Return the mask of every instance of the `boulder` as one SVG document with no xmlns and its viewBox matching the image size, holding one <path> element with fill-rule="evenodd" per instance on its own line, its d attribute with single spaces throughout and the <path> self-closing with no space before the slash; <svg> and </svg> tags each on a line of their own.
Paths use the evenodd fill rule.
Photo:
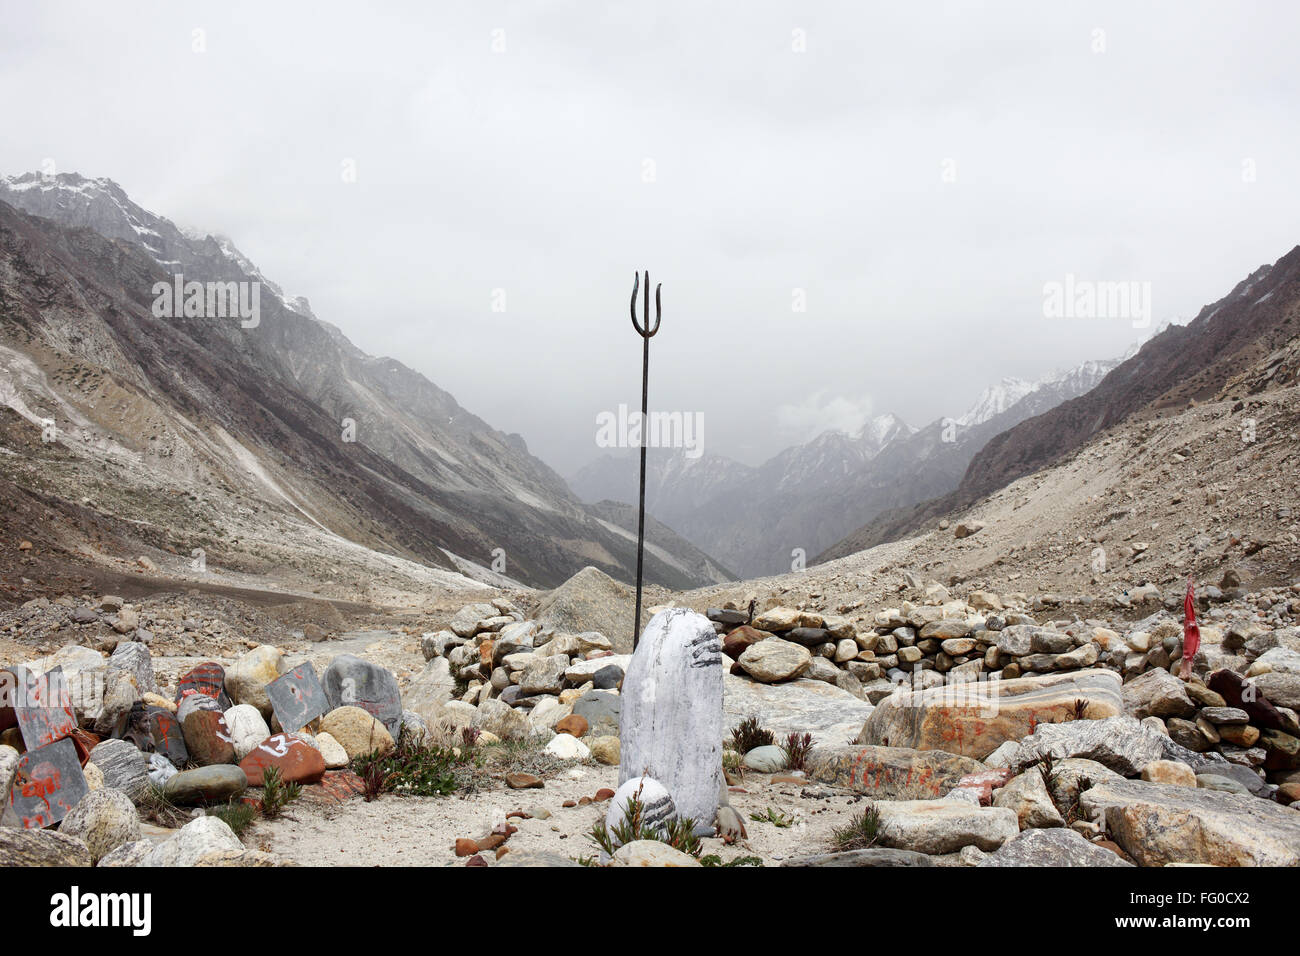
<svg viewBox="0 0 1300 956">
<path fill-rule="evenodd" d="M 108 670 L 118 670 L 131 675 L 141 694 L 155 692 L 157 689 L 150 651 L 146 645 L 139 642 L 123 641 L 118 643 L 106 664 Z"/>
<path fill-rule="evenodd" d="M 574 701 L 572 713 L 585 719 L 588 724 L 588 733 L 595 735 L 618 736 L 620 732 L 623 699 L 620 695 L 607 691 L 592 690 L 582 694 Z"/>
<path fill-rule="evenodd" d="M 1161 759 L 1150 762 L 1142 768 L 1141 779 L 1148 782 L 1190 787 L 1197 787 L 1197 776 L 1191 767 L 1179 761 L 1165 760 Z"/>
<path fill-rule="evenodd" d="M 636 776 L 628 779 L 620 785 L 611 801 L 604 820 L 613 840 L 613 831 L 626 817 L 628 800 L 635 798 L 642 804 L 642 828 L 665 833 L 667 824 L 679 815 L 670 793 L 661 783 L 647 776 Z"/>
<path fill-rule="evenodd" d="M 543 752 L 563 760 L 583 760 L 591 757 L 591 752 L 587 745 L 576 737 L 566 734 L 558 734 L 543 748 Z"/>
<path fill-rule="evenodd" d="M 1161 759 L 1178 759 L 1198 768 L 1201 763 L 1195 754 L 1180 746 L 1168 737 L 1145 726 L 1134 717 L 1117 716 L 1099 720 L 1086 720 L 1044 725 L 1037 732 L 1016 743 L 1010 741 L 985 761 L 993 766 L 1003 766 L 1019 769 L 1049 753 L 1056 760 L 1079 757 L 1097 761 L 1123 776 L 1135 776 L 1151 761 Z"/>
<path fill-rule="evenodd" d="M 741 654 L 738 663 L 755 680 L 768 683 L 792 679 L 801 675 L 808 669 L 811 659 L 811 653 L 806 647 L 777 637 L 772 637 L 751 645 Z"/>
<path fill-rule="evenodd" d="M 53 830 L 29 829 L 5 826 L 0 828 L 0 867 L 88 867 L 92 865 L 92 855 L 86 844 L 78 838 Z"/>
<path fill-rule="evenodd" d="M 992 806 L 1008 808 L 1016 813 L 1020 829 L 1063 827 L 1065 822 L 1054 804 L 1042 774 L 1037 767 L 1031 767 L 1011 780 L 993 796 Z"/>
<path fill-rule="evenodd" d="M 243 770 L 238 766 L 227 764 L 218 764 L 179 772 L 169 777 L 163 787 L 163 793 L 171 802 L 181 806 L 205 803 L 219 803 L 228 801 L 246 790 L 249 782 Z"/>
<path fill-rule="evenodd" d="M 865 722 L 857 739 L 859 743 L 944 751 L 983 759 L 1005 742 L 1018 740 L 1033 732 L 1035 727 L 1074 718 L 1077 700 L 1084 702 L 1088 719 L 1111 717 L 1123 712 L 1119 675 L 1101 669 L 1064 674 L 1028 677 L 1005 680 L 973 681 L 919 690 L 901 688 L 879 702 Z"/>
<path fill-rule="evenodd" d="M 633 635 L 649 618 L 648 612 L 643 610 L 643 620 L 634 627 L 635 595 L 631 589 L 593 567 L 587 566 L 542 599 L 534 617 L 540 625 L 552 627 L 558 632 L 571 634 L 596 631 L 608 638 L 614 650 L 622 655 L 632 653 Z"/>
<path fill-rule="evenodd" d="M 346 751 L 332 735 L 324 731 L 315 736 L 316 744 L 327 769 L 338 769 L 347 765 L 349 758 Z"/>
<path fill-rule="evenodd" d="M 136 840 L 122 845 L 111 851 L 98 861 L 97 866 L 101 868 L 127 868 L 140 866 L 153 850 L 156 845 L 153 840 L 146 838 Z"/>
<path fill-rule="evenodd" d="M 787 768 L 788 759 L 783 749 L 775 745 L 767 745 L 754 748 L 745 754 L 742 762 L 746 768 L 765 773 L 777 773 Z"/>
<path fill-rule="evenodd" d="M 959 784 L 963 777 L 985 770 L 978 760 L 935 750 L 922 751 L 907 748 L 878 746 L 828 747 L 817 746 L 810 754 L 807 769 L 810 779 L 832 786 L 848 789 L 882 800 L 921 800 L 941 797 Z"/>
<path fill-rule="evenodd" d="M 323 754 L 297 736 L 280 733 L 269 736 L 256 747 L 241 761 L 239 768 L 247 777 L 248 785 L 263 786 L 266 769 L 273 766 L 279 770 L 281 782 L 317 783 L 325 773 L 326 765 Z"/>
<path fill-rule="evenodd" d="M 936 800 L 884 801 L 875 804 L 880 817 L 878 840 L 879 845 L 931 854 L 953 853 L 970 844 L 986 851 L 995 850 L 1020 831 L 1015 812 L 1005 808 L 976 806 L 964 801 L 940 799 Z"/>
<path fill-rule="evenodd" d="M 139 800 L 148 786 L 148 760 L 144 754 L 127 741 L 112 739 L 97 744 L 89 753 L 89 762 L 95 764 L 102 773 L 105 787 L 119 791 L 134 802 Z"/>
<path fill-rule="evenodd" d="M 331 708 L 357 707 L 369 713 L 381 721 L 394 740 L 399 736 L 401 727 L 402 699 L 395 675 L 388 669 L 349 654 L 342 654 L 335 657 L 322 675 L 321 684 Z"/>
<path fill-rule="evenodd" d="M 976 865 L 987 867 L 1060 867 L 1064 868 L 1129 867 L 1133 866 L 1113 851 L 1090 843 L 1074 830 L 1059 828 L 1026 830 L 1009 840 Z"/>
<path fill-rule="evenodd" d="M 393 749 L 394 741 L 384 724 L 362 708 L 354 706 L 343 706 L 330 711 L 322 720 L 320 731 L 328 734 L 343 747 L 350 760 L 374 752 L 387 753 Z"/>
<path fill-rule="evenodd" d="M 244 851 L 244 846 L 225 822 L 214 816 L 202 816 L 191 821 L 166 840 L 156 845 L 139 865 L 150 867 L 191 867 L 207 853 L 220 850 L 233 851 Z"/>
<path fill-rule="evenodd" d="M 765 726 L 781 740 L 791 733 L 812 733 L 817 744 L 841 746 L 851 743 L 872 711 L 872 704 L 835 685 L 809 679 L 769 684 L 759 683 L 744 677 L 724 674 L 723 680 L 725 724 L 729 729 L 750 715 L 761 714 Z"/>
<path fill-rule="evenodd" d="M 247 652 L 232 664 L 225 674 L 225 688 L 230 698 L 237 704 L 246 704 L 254 707 L 269 721 L 273 712 L 265 687 L 288 670 L 282 649 L 271 645 L 262 645 Z"/>
<path fill-rule="evenodd" d="M 472 726 L 482 731 L 490 732 L 502 740 L 524 740 L 532 735 L 532 727 L 526 713 L 512 708 L 509 704 L 497 699 L 482 700 L 472 721 Z"/>
<path fill-rule="evenodd" d="M 702 866 L 696 858 L 657 840 L 637 840 L 622 846 L 615 852 L 612 865 L 618 867 L 697 867 Z"/>
<path fill-rule="evenodd" d="M 1107 834 L 1141 866 L 1161 866 L 1173 863 L 1209 864 L 1219 866 L 1300 866 L 1300 813 L 1262 799 L 1210 789 L 1126 780 L 1105 782 L 1085 792 L 1080 802 L 1084 816 L 1104 823 Z"/>
<path fill-rule="evenodd" d="M 270 729 L 260 711 L 251 704 L 238 704 L 224 713 L 227 732 L 231 739 L 235 760 L 241 760 L 270 735 Z"/>
<path fill-rule="evenodd" d="M 693 819 L 701 830 L 709 829 L 716 814 L 719 793 L 724 783 L 721 758 L 723 726 L 721 643 L 712 624 L 702 615 L 685 608 L 673 608 L 657 613 L 651 620 L 628 667 L 622 693 L 620 785 L 645 773 L 667 788 L 680 815 Z"/>
<path fill-rule="evenodd" d="M 182 728 L 186 747 L 192 761 L 199 766 L 230 763 L 235 761 L 234 745 L 225 722 L 224 714 L 216 710 L 194 709 L 183 719 Z"/>
<path fill-rule="evenodd" d="M 104 856 L 121 845 L 140 839 L 141 831 L 140 821 L 134 803 L 127 795 L 116 789 L 102 788 L 87 793 L 64 818 L 59 828 L 59 833 L 81 840 L 89 850 L 92 861 L 97 862 Z"/>
<path fill-rule="evenodd" d="M 548 694 L 558 694 L 563 686 L 569 664 L 568 655 L 559 654 L 537 658 L 523 671 L 519 682 L 520 692 L 525 695 Z"/>
<path fill-rule="evenodd" d="M 1140 719 L 1150 716 L 1163 718 L 1174 717 L 1184 718 L 1193 715 L 1197 708 L 1187 693 L 1184 682 L 1165 670 L 1155 669 L 1144 673 L 1123 685 L 1122 692 L 1125 713 Z"/>
</svg>

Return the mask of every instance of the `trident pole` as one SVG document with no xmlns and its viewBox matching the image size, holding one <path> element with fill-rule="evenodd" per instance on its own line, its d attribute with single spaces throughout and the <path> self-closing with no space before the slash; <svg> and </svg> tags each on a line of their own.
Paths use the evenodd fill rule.
<svg viewBox="0 0 1300 956">
<path fill-rule="evenodd" d="M 644 544 L 646 467 L 648 412 L 648 379 L 649 341 L 659 330 L 661 314 L 660 293 L 661 284 L 655 288 L 655 319 L 653 327 L 650 326 L 649 313 L 650 279 L 646 270 L 644 289 L 642 322 L 638 324 L 636 308 L 640 277 L 635 273 L 630 308 L 632 324 L 643 340 L 643 371 L 640 438 L 640 469 L 635 614 L 633 624 L 633 648 L 634 652 L 639 641 L 639 626 L 642 603 Z"/>
</svg>

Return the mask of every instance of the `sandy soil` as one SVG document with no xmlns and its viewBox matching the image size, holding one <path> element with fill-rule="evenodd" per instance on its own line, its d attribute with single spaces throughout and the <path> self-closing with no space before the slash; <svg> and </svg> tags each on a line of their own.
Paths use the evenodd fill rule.
<svg viewBox="0 0 1300 956">
<path fill-rule="evenodd" d="M 295 806 L 290 817 L 259 823 L 244 836 L 247 844 L 284 855 L 303 865 L 396 866 L 461 866 L 466 860 L 454 857 L 454 842 L 459 837 L 482 837 L 509 812 L 542 808 L 551 812 L 547 819 L 510 820 L 518 829 L 507 844 L 510 848 L 549 851 L 573 858 L 596 853 L 587 836 L 593 825 L 604 817 L 608 803 L 565 808 L 561 804 L 617 785 L 617 767 L 579 765 L 546 780 L 545 788 L 519 791 L 504 788 L 462 796 L 414 798 L 387 795 L 369 804 L 358 798 L 341 807 Z M 725 862 L 741 856 L 759 856 L 766 865 L 777 865 L 784 859 L 828 850 L 832 829 L 846 824 L 866 804 L 859 796 L 812 783 L 806 787 L 770 783 L 769 775 L 748 773 L 740 788 L 732 788 L 731 802 L 744 818 L 749 838 L 727 847 L 718 839 L 703 839 L 702 855 L 717 854 Z M 749 819 L 751 813 L 764 813 L 769 807 L 793 821 L 788 828 Z"/>
</svg>

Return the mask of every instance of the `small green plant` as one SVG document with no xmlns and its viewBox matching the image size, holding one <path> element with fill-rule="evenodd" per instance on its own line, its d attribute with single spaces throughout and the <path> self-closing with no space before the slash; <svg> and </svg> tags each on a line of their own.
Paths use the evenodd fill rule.
<svg viewBox="0 0 1300 956">
<path fill-rule="evenodd" d="M 233 800 L 223 806 L 212 808 L 207 811 L 208 815 L 216 817 L 226 823 L 237 837 L 242 837 L 244 831 L 253 823 L 257 816 L 257 811 L 255 807 L 240 800 Z"/>
<path fill-rule="evenodd" d="M 465 754 L 457 755 L 453 750 L 437 746 L 425 747 L 406 734 L 402 734 L 396 746 L 385 755 L 376 751 L 353 760 L 353 769 L 363 781 L 363 795 L 368 802 L 387 792 L 418 796 L 434 796 L 451 794 L 457 790 L 455 768 L 469 757 Z"/>
<path fill-rule="evenodd" d="M 1041 775 L 1044 785 L 1050 790 L 1050 786 L 1054 769 L 1054 758 L 1050 752 L 1045 752 L 1039 758 L 1036 765 Z"/>
<path fill-rule="evenodd" d="M 771 731 L 762 727 L 757 716 L 751 715 L 743 720 L 732 731 L 732 749 L 743 755 L 760 746 L 768 746 L 774 744 L 775 739 Z"/>
<path fill-rule="evenodd" d="M 735 750 L 727 748 L 723 750 L 722 761 L 724 772 L 731 775 L 743 778 L 744 774 L 743 756 Z"/>
<path fill-rule="evenodd" d="M 786 757 L 787 765 L 790 770 L 805 770 L 808 757 L 813 747 L 813 738 L 811 733 L 798 734 L 792 733 L 788 735 L 786 742 L 781 748 Z"/>
<path fill-rule="evenodd" d="M 279 816 L 288 805 L 297 800 L 301 793 L 301 785 L 296 782 L 284 782 L 278 767 L 270 766 L 265 768 L 263 777 L 262 814 L 266 819 L 273 819 Z"/>
<path fill-rule="evenodd" d="M 640 840 L 656 840 L 697 858 L 701 851 L 701 845 L 695 833 L 695 821 L 690 818 L 675 818 L 658 826 L 645 822 L 645 807 L 640 798 L 641 792 L 639 787 L 637 792 L 629 796 L 621 820 L 609 829 L 603 821 L 596 822 L 589 835 L 589 841 L 611 858 L 618 848 L 628 843 Z"/>
<path fill-rule="evenodd" d="M 779 828 L 788 828 L 793 825 L 794 821 L 793 817 L 789 817 L 769 806 L 763 813 L 751 813 L 749 818 L 755 822 L 760 822 L 771 823 Z"/>
<path fill-rule="evenodd" d="M 700 858 L 701 865 L 705 867 L 741 867 L 748 866 L 759 867 L 763 865 L 761 858 L 756 856 L 740 856 L 724 863 L 717 854 L 711 854 Z"/>
<path fill-rule="evenodd" d="M 869 804 L 860 813 L 853 817 L 847 825 L 835 829 L 832 834 L 832 842 L 836 850 L 843 851 L 868 848 L 874 844 L 877 838 L 880 820 L 878 811 L 874 805 Z"/>
</svg>

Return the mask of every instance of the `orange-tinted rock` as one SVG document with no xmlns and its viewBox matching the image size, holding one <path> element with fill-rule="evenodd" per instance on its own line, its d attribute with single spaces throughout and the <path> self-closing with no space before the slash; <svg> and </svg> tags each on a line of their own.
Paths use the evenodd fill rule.
<svg viewBox="0 0 1300 956">
<path fill-rule="evenodd" d="M 521 772 L 513 772 L 505 774 L 505 781 L 508 787 L 515 789 L 540 788 L 544 786 L 544 781 L 539 777 L 532 774 Z"/>
<path fill-rule="evenodd" d="M 1008 768 L 999 768 L 974 773 L 964 774 L 958 781 L 954 789 L 970 790 L 976 795 L 981 805 L 988 806 L 992 804 L 993 790 L 1006 785 L 1013 775 L 1012 771 Z"/>
<path fill-rule="evenodd" d="M 297 738 L 282 734 L 274 734 L 256 747 L 239 765 L 247 775 L 250 786 L 259 786 L 263 785 L 265 768 L 272 766 L 279 768 L 282 782 L 316 783 L 322 779 L 326 769 L 324 760 L 319 751 Z"/>
<path fill-rule="evenodd" d="M 769 635 L 750 626 L 746 625 L 735 628 L 722 638 L 722 652 L 734 660 L 738 658 L 747 647 L 762 640 Z"/>
<path fill-rule="evenodd" d="M 477 853 L 479 849 L 478 845 L 476 841 L 464 838 L 458 838 L 455 842 L 455 853 L 457 857 L 463 857 L 470 856 Z"/>
<path fill-rule="evenodd" d="M 567 733 L 577 738 L 581 738 L 587 731 L 589 726 L 586 718 L 576 714 L 570 714 L 555 723 L 554 728 L 557 733 Z"/>
<path fill-rule="evenodd" d="M 475 842 L 479 851 L 491 851 L 503 846 L 507 838 L 505 834 L 494 832 L 488 836 Z"/>
<path fill-rule="evenodd" d="M 992 681 L 977 681 L 918 690 L 905 689 L 881 700 L 866 720 L 857 743 L 943 752 L 983 759 L 1008 740 L 1017 741 L 1033 733 L 1037 726 L 1073 719 L 1076 701 L 1085 700 L 1089 718 L 1096 720 L 1124 714 L 1120 676 L 1112 671 L 1093 669 L 1068 673 Z"/>
<path fill-rule="evenodd" d="M 182 728 L 185 745 L 192 761 L 199 766 L 205 766 L 235 762 L 235 751 L 223 714 L 215 710 L 195 710 L 187 715 Z"/>
<path fill-rule="evenodd" d="M 610 799 L 615 795 L 615 791 L 609 788 L 600 788 L 595 795 L 595 801 L 602 802 Z"/>
<path fill-rule="evenodd" d="M 479 867 L 485 867 L 489 865 L 485 859 L 481 855 L 475 854 L 466 861 L 466 866 Z"/>
</svg>

